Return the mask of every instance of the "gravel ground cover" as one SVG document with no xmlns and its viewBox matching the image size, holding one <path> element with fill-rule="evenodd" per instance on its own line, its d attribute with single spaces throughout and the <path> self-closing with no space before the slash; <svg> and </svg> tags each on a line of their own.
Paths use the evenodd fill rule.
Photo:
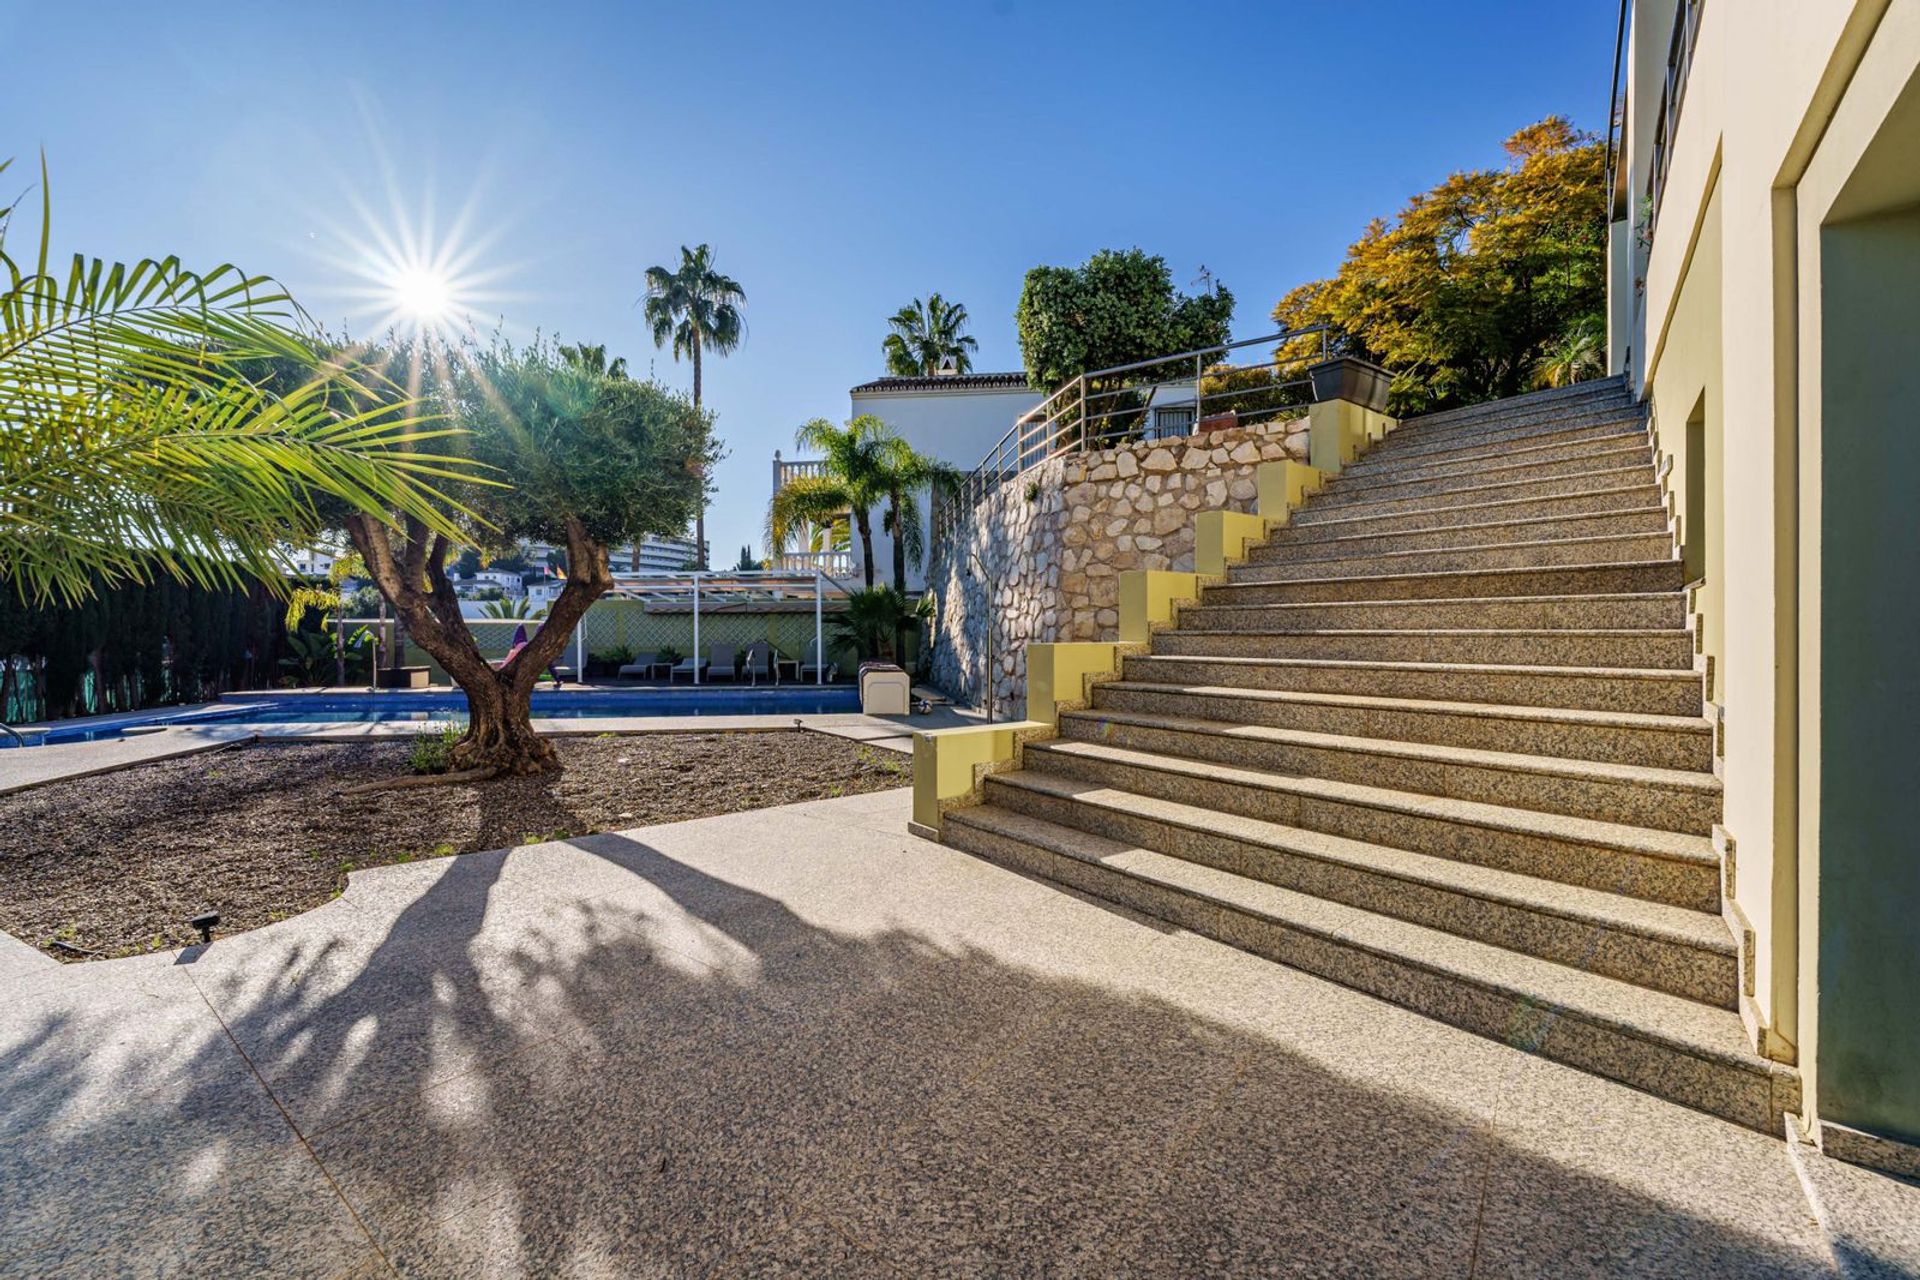
<svg viewBox="0 0 1920 1280">
<path fill-rule="evenodd" d="M 249 742 L 226 749 L 43 786 L 0 798 L 0 928 L 66 962 L 185 946 L 197 939 L 187 920 L 207 909 L 221 913 L 221 933 L 254 928 L 322 904 L 344 890 L 349 870 L 892 788 L 910 782 L 910 762 L 903 756 L 816 733 L 796 732 L 617 735 L 555 739 L 566 769 L 557 775 L 343 795 L 353 784 L 406 775 L 411 742 Z"/>
</svg>

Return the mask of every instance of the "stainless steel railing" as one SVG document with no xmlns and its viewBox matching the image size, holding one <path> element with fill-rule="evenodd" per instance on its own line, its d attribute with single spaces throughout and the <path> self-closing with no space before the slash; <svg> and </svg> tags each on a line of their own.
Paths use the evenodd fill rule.
<svg viewBox="0 0 1920 1280">
<path fill-rule="evenodd" d="M 1239 423 L 1263 421 L 1303 408 L 1311 399 L 1309 380 L 1283 376 L 1304 359 L 1325 359 L 1329 353 L 1330 326 L 1316 325 L 1086 372 L 1074 377 L 1021 417 L 952 492 L 937 497 L 934 525 L 937 534 L 946 534 L 995 490 L 1039 464 L 1059 456 L 1138 439 L 1168 438 L 1197 430 L 1212 417 L 1232 412 Z M 1224 358 L 1233 352 L 1271 345 L 1273 358 L 1249 364 L 1231 364 Z"/>
<path fill-rule="evenodd" d="M 1657 221 L 1697 37 L 1704 0 L 1679 0 L 1669 44 L 1669 49 L 1661 95 L 1656 111 L 1646 194 L 1646 235 L 1650 238 Z"/>
</svg>

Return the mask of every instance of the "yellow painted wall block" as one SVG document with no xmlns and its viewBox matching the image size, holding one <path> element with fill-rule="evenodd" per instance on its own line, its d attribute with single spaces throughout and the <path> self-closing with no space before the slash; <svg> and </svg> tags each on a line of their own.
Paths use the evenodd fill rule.
<svg viewBox="0 0 1920 1280">
<path fill-rule="evenodd" d="M 1153 570 L 1127 570 L 1119 574 L 1119 640 L 1130 643 L 1145 643 L 1150 639 L 1153 624 L 1173 622 L 1175 602 L 1198 599 L 1198 575 L 1194 573 Z M 1029 683 L 1030 702 L 1032 697 L 1030 674 Z"/>
<path fill-rule="evenodd" d="M 1231 511 L 1202 511 L 1196 517 L 1195 569 L 1200 576 L 1224 577 L 1228 565 L 1241 562 L 1246 558 L 1246 543 L 1263 541 L 1268 533 L 1265 519 L 1255 514 Z M 1121 639 L 1131 639 L 1125 629 L 1125 615 L 1123 607 Z"/>
<path fill-rule="evenodd" d="M 1085 705 L 1087 677 L 1112 674 L 1118 670 L 1120 645 L 1100 642 L 1029 643 L 1026 650 L 1028 719 L 1051 726 L 1057 725 L 1059 704 Z"/>
<path fill-rule="evenodd" d="M 1016 721 L 914 733 L 913 763 L 913 825 L 916 834 L 935 838 L 940 830 L 944 811 L 977 801 L 979 774 L 1013 762 L 1018 742 L 1052 733 L 1052 726 L 1031 721 Z"/>
<path fill-rule="evenodd" d="M 1325 483 L 1326 476 L 1318 468 L 1290 459 L 1263 463 L 1256 467 L 1255 478 L 1259 516 L 1265 521 L 1283 524 L 1289 520 L 1291 512 L 1302 504 Z"/>
<path fill-rule="evenodd" d="M 1388 416 L 1345 401 L 1328 401 L 1312 404 L 1309 409 L 1309 463 L 1329 475 L 1336 474 L 1347 464 L 1357 459 L 1369 446 L 1385 436 L 1397 424 Z"/>
</svg>

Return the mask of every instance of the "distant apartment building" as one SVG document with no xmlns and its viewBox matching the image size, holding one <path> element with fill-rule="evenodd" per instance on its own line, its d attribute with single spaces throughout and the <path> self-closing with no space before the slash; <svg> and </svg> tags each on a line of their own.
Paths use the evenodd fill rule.
<svg viewBox="0 0 1920 1280">
<path fill-rule="evenodd" d="M 675 573 L 688 570 L 698 559 L 698 549 L 692 539 L 649 536 L 637 544 L 609 548 L 609 563 L 614 573 Z"/>
<path fill-rule="evenodd" d="M 650 535 L 636 544 L 619 544 L 608 548 L 609 567 L 615 574 L 647 573 L 676 573 L 688 570 L 697 558 L 696 545 L 692 539 L 654 536 Z M 526 543 L 524 555 L 536 565 L 546 565 L 562 548 L 543 542 Z"/>
</svg>

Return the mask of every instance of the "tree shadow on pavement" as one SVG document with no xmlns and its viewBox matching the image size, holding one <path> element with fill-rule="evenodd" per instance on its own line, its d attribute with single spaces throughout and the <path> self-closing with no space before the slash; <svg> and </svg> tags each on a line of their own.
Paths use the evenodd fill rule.
<svg viewBox="0 0 1920 1280">
<path fill-rule="evenodd" d="M 1484 1116 L 1329 1064 L 1245 1023 L 1005 955 L 989 929 L 969 942 L 902 927 L 823 927 L 787 899 L 697 868 L 632 836 L 602 836 L 383 870 L 327 909 L 326 928 L 270 929 L 217 944 L 191 963 L 42 991 L 0 1018 L 0 1273 L 11 1275 L 748 1275 L 1753 1274 L 1819 1273 L 1825 1260 L 1737 1226 L 1765 1206 L 1706 1215 L 1503 1138 Z"/>
</svg>

